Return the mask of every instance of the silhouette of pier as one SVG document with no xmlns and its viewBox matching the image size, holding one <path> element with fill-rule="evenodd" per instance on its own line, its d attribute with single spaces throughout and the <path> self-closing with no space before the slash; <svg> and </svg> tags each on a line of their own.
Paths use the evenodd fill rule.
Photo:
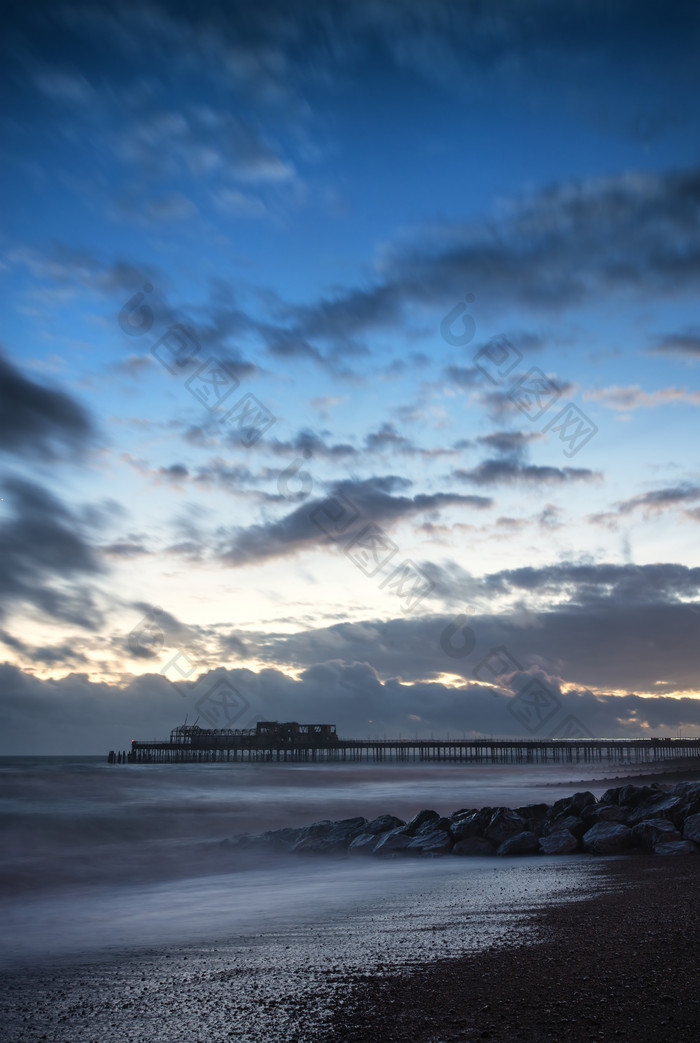
<svg viewBox="0 0 700 1043">
<path fill-rule="evenodd" d="M 259 722 L 256 729 L 203 729 L 195 725 L 183 725 L 173 730 L 169 740 L 132 741 L 130 751 L 124 759 L 127 763 L 260 762 L 382 762 L 411 763 L 415 762 L 517 764 L 616 762 L 628 764 L 659 763 L 700 757 L 700 738 L 598 739 L 594 738 L 528 739 L 339 739 L 334 725 L 302 725 L 295 722 Z M 111 750 L 108 761 L 117 763 L 117 755 Z"/>
</svg>

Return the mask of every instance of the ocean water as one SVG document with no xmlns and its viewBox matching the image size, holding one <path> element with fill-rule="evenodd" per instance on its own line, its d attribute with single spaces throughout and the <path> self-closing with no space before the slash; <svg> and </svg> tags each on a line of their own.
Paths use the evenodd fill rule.
<svg viewBox="0 0 700 1043">
<path fill-rule="evenodd" d="M 494 860 L 449 859 L 377 865 L 373 860 L 279 858 L 275 865 L 253 865 L 221 847 L 220 840 L 238 833 L 363 814 L 369 818 L 386 811 L 407 818 L 425 806 L 447 814 L 459 808 L 552 801 L 583 782 L 580 768 L 543 766 L 385 765 L 108 765 L 99 758 L 6 758 L 0 761 L 0 943 L 4 965 L 67 955 L 216 938 L 224 926 L 227 937 L 307 921 L 311 912 L 318 920 L 391 902 L 397 894 L 434 888 L 474 887 L 482 869 L 505 879 L 512 900 L 520 868 Z M 609 768 L 587 769 L 588 787 L 602 793 Z"/>
<path fill-rule="evenodd" d="M 610 767 L 416 765 L 107 765 L 102 758 L 7 758 L 0 761 L 0 1001 L 4 1041 L 12 1043 L 150 1040 L 171 1043 L 236 1039 L 250 1043 L 319 1039 L 350 974 L 382 975 L 415 962 L 492 947 L 537 940 L 538 910 L 550 902 L 568 900 L 607 885 L 602 862 L 589 857 L 511 859 L 446 857 L 426 860 L 281 857 L 258 864 L 219 843 L 237 833 L 353 816 L 393 813 L 406 819 L 425 806 L 447 815 L 458 808 L 548 802 L 585 787 L 599 795 L 609 785 Z"/>
</svg>

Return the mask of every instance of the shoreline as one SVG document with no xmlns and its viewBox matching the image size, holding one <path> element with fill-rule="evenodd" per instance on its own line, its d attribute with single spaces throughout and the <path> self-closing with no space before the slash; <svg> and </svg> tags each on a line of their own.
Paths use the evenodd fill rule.
<svg viewBox="0 0 700 1043">
<path fill-rule="evenodd" d="M 348 978 L 325 1043 L 431 1043 L 483 1039 L 496 1042 L 560 1040 L 574 1042 L 617 1038 L 655 1043 L 692 1043 L 700 1037 L 700 935 L 697 930 L 697 910 L 700 905 L 700 859 L 663 860 L 663 865 L 646 855 L 604 861 L 600 888 L 577 899 L 535 911 L 536 938 L 532 942 L 416 965 L 380 979 Z"/>
</svg>

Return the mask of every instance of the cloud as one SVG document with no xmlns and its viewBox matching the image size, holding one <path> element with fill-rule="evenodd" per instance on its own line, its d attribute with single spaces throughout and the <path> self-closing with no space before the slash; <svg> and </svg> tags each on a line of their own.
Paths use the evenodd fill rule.
<svg viewBox="0 0 700 1043">
<path fill-rule="evenodd" d="M 613 511 L 598 513 L 591 515 L 589 520 L 599 523 L 605 523 L 637 511 L 642 511 L 647 516 L 690 503 L 700 499 L 700 486 L 686 483 L 675 487 L 666 487 L 644 493 L 638 494 L 625 500 L 617 501 L 613 506 Z"/>
<path fill-rule="evenodd" d="M 696 328 L 690 327 L 682 332 L 670 333 L 660 337 L 652 350 L 658 353 L 677 354 L 684 356 L 696 357 L 700 356 L 700 331 Z"/>
<path fill-rule="evenodd" d="M 483 461 L 475 467 L 470 469 L 460 468 L 453 471 L 451 475 L 452 479 L 482 486 L 510 484 L 563 484 L 578 481 L 591 481 L 602 477 L 599 473 L 584 468 L 558 467 L 527 464 L 525 459 L 530 443 L 541 438 L 541 434 L 527 434 L 517 431 L 497 431 L 476 439 L 478 444 L 497 451 L 500 455 Z"/>
<path fill-rule="evenodd" d="M 660 388 L 652 392 L 644 392 L 638 384 L 630 386 L 616 386 L 590 391 L 584 394 L 585 400 L 598 400 L 610 408 L 624 411 L 642 408 L 651 408 L 677 402 L 685 402 L 694 405 L 700 403 L 700 392 L 694 392 L 684 388 Z"/>
<path fill-rule="evenodd" d="M 6 358 L 0 354 L 0 450 L 25 456 L 33 456 L 47 460 L 56 459 L 58 445 L 72 453 L 76 453 L 87 446 L 94 434 L 92 422 L 87 412 L 73 399 L 62 391 L 47 388 L 26 377 Z"/>
<path fill-rule="evenodd" d="M 325 545 L 324 531 L 314 521 L 314 514 L 323 508 L 324 500 L 318 499 L 306 502 L 281 519 L 239 529 L 220 547 L 219 554 L 221 560 L 234 567 L 295 554 L 301 551 Z M 390 477 L 340 482 L 331 489 L 329 500 L 338 495 L 355 506 L 364 525 L 370 522 L 380 525 L 453 506 L 462 506 L 479 510 L 492 506 L 491 499 L 478 496 L 463 496 L 455 493 L 419 494 L 412 497 L 394 495 L 395 490 L 411 484 L 404 479 Z"/>
<path fill-rule="evenodd" d="M 30 607 L 54 619 L 93 630 L 102 624 L 102 617 L 87 583 L 88 579 L 97 575 L 101 569 L 93 547 L 86 536 L 84 521 L 47 490 L 34 483 L 19 478 L 7 478 L 4 482 L 5 495 L 11 503 L 13 516 L 0 526 L 0 540 L 5 549 L 0 562 L 0 617 L 5 616 L 11 607 Z"/>
<path fill-rule="evenodd" d="M 700 616 L 690 608 L 699 604 L 700 570 L 664 563 L 651 566 L 563 564 L 549 568 L 509 570 L 480 579 L 469 576 L 454 563 L 442 566 L 419 563 L 437 585 L 435 595 L 451 606 L 450 615 L 423 615 L 415 618 L 341 623 L 292 634 L 249 635 L 248 641 L 259 658 L 296 669 L 326 659 L 367 661 L 382 679 L 399 676 L 407 683 L 439 679 L 444 672 L 473 682 L 479 676 L 478 665 L 493 648 L 504 646 L 526 672 L 545 665 L 548 675 L 559 679 L 561 685 L 601 692 L 671 695 L 698 691 L 696 648 Z M 465 656 L 450 657 L 440 642 L 446 627 L 463 614 L 475 637 L 475 648 Z"/>
<path fill-rule="evenodd" d="M 562 484 L 577 481 L 589 481 L 600 478 L 600 474 L 585 468 L 579 468 L 527 465 L 508 459 L 493 458 L 483 462 L 473 469 L 457 469 L 451 473 L 454 479 L 478 485 L 490 485 L 524 483 L 535 485 L 548 484 Z"/>
<path fill-rule="evenodd" d="M 118 685 L 89 682 L 85 674 L 74 673 L 60 680 L 40 680 L 8 664 L 0 665 L 0 707 L 4 721 L 1 752 L 7 754 L 106 754 L 109 749 L 127 749 L 132 738 L 167 738 L 171 729 L 182 722 L 186 714 L 192 719 L 206 711 L 207 694 L 218 684 L 228 685 L 248 707 L 236 726 L 254 726 L 255 720 L 297 720 L 303 723 L 335 723 L 342 738 L 362 738 L 382 734 L 407 737 L 453 734 L 484 737 L 541 738 L 543 731 L 532 735 L 507 708 L 516 705 L 517 696 L 505 689 L 497 690 L 472 679 L 458 684 L 423 681 L 407 683 L 399 677 L 380 678 L 370 664 L 357 659 L 333 659 L 312 663 L 295 679 L 279 670 L 220 669 L 201 673 L 194 682 L 174 686 L 162 676 L 147 673 Z M 700 732 L 700 699 L 659 697 L 642 698 L 632 693 L 620 696 L 583 689 L 563 691 L 557 681 L 538 668 L 518 678 L 523 682 L 536 677 L 546 684 L 558 704 L 557 722 L 572 713 L 595 735 L 614 737 L 644 737 L 666 731 Z"/>
<path fill-rule="evenodd" d="M 628 174 L 556 184 L 513 203 L 508 214 L 497 223 L 452 225 L 426 233 L 413 245 L 402 243 L 385 252 L 380 278 L 368 287 L 343 289 L 312 304 L 291 308 L 289 325 L 267 331 L 268 348 L 275 353 L 282 343 L 295 352 L 319 359 L 321 345 L 358 347 L 362 336 L 404 324 L 410 307 L 443 307 L 462 296 L 464 286 L 479 286 L 479 300 L 486 310 L 502 311 L 505 306 L 555 313 L 614 296 L 643 296 L 673 297 L 693 291 L 700 274 L 700 225 L 696 202 L 700 187 L 700 166 L 672 172 Z M 471 367 L 447 367 L 448 380 L 469 388 L 476 377 Z"/>
</svg>

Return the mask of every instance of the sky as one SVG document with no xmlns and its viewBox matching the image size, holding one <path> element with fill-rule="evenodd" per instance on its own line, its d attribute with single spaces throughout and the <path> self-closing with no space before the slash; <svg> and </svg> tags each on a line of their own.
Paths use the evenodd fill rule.
<svg viewBox="0 0 700 1043">
<path fill-rule="evenodd" d="M 0 367 L 0 753 L 98 753 L 168 733 L 185 719 L 205 727 L 250 728 L 263 719 L 335 724 L 342 736 L 618 737 L 700 735 L 700 461 L 697 448 L 700 359 L 700 139 L 698 123 L 700 12 L 694 3 L 398 0 L 229 3 L 74 3 L 13 5 L 0 43 L 3 141 Z"/>
</svg>

